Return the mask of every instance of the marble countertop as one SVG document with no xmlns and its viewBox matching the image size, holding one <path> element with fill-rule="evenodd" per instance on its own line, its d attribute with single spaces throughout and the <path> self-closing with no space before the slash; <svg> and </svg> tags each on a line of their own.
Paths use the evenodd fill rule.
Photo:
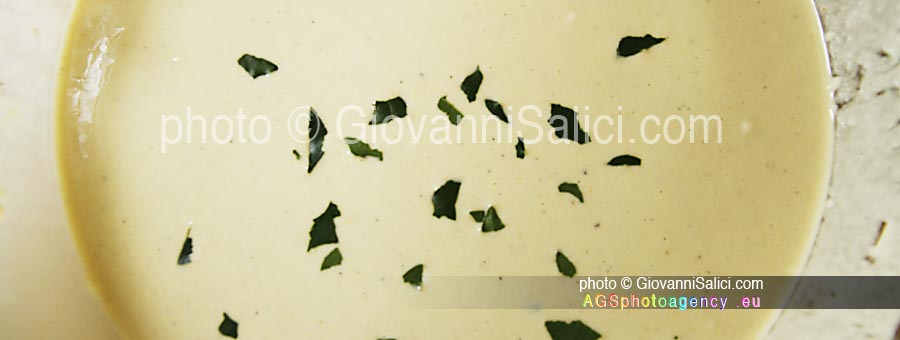
<svg viewBox="0 0 900 340">
<path fill-rule="evenodd" d="M 0 331 L 5 339 L 115 339 L 115 334 L 83 278 L 67 224 L 59 192 L 55 155 L 52 99 L 57 62 L 72 0 L 7 0 L 0 4 L 0 98 L 0 268 Z M 835 91 L 835 144 L 833 172 L 826 209 L 815 245 L 804 275 L 900 275 L 900 19 L 900 0 L 820 0 L 815 2 L 822 17 L 834 77 L 831 85 Z M 827 310 L 790 310 L 783 313 L 769 335 L 774 339 L 812 338 L 897 339 L 900 310 L 831 311 Z"/>
</svg>

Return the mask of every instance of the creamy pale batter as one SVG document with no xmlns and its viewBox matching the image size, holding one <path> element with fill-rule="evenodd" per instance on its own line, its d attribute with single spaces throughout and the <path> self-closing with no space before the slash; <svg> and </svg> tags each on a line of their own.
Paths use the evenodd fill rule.
<svg viewBox="0 0 900 340">
<path fill-rule="evenodd" d="M 829 168 L 831 140 L 826 61 L 814 10 L 809 1 L 647 1 L 565 2 L 551 1 L 433 2 L 393 0 L 371 3 L 352 1 L 83 1 L 77 7 L 62 68 L 58 125 L 64 185 L 77 242 L 92 282 L 123 336 L 138 339 L 217 339 L 225 313 L 239 325 L 239 339 L 549 339 L 545 320 L 580 320 L 607 339 L 755 338 L 763 335 L 777 311 L 434 310 L 408 307 L 429 293 L 429 277 L 456 275 L 561 275 L 554 258 L 559 250 L 576 266 L 578 275 L 789 275 L 797 273 L 807 254 L 820 213 Z M 490 129 L 486 143 L 470 143 L 473 132 L 460 123 L 462 142 L 439 145 L 402 138 L 398 143 L 361 137 L 361 127 L 371 121 L 372 103 L 401 96 L 408 106 L 408 117 L 382 125 L 391 134 L 424 120 L 447 121 L 437 103 L 443 96 L 468 117 L 490 116 L 484 98 L 512 107 L 509 121 L 529 139 L 540 133 L 521 121 L 530 117 L 548 135 L 551 103 L 580 108 L 579 118 L 623 114 L 625 143 L 557 144 L 554 137 L 527 144 L 525 158 L 516 158 L 515 139 Z M 184 117 L 187 108 L 211 122 L 213 115 L 263 115 L 271 120 L 271 139 L 261 144 L 240 141 L 163 143 L 165 115 Z M 716 114 L 722 117 L 723 143 L 631 144 L 643 116 Z M 308 174 L 309 145 L 293 140 L 287 131 L 294 108 L 312 105 L 328 130 L 322 159 Z M 308 249 L 313 222 L 331 202 L 339 206 L 341 216 L 334 219 L 339 242 Z M 450 179 L 461 182 L 454 220 L 433 216 L 432 194 Z M 629 58 L 615 55 L 620 38 L 649 34 L 666 40 Z M 246 53 L 277 63 L 278 70 L 254 79 L 236 61 Z M 485 233 L 467 212 L 495 207 L 506 228 Z M 382 161 L 352 155 L 343 137 L 358 137 L 384 153 Z M 485 78 L 475 101 L 469 103 L 459 84 L 478 67 Z M 425 264 L 421 290 L 403 281 L 403 275 L 417 264 Z M 624 154 L 640 157 L 641 166 L 608 166 L 610 159 Z M 339 265 L 321 271 L 323 259 L 337 246 L 344 257 Z M 193 249 L 189 263 L 177 264 L 188 230 Z M 584 202 L 556 188 L 563 183 L 578 183 Z M 345 104 L 364 107 L 366 115 L 338 116 Z M 541 108 L 543 116 L 515 114 L 527 104 Z"/>
</svg>

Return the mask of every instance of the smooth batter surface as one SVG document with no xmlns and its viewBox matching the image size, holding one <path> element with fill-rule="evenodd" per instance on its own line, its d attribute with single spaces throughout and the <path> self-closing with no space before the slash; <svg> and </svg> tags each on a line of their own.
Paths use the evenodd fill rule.
<svg viewBox="0 0 900 340">
<path fill-rule="evenodd" d="M 805 1 L 717 2 L 616 1 L 602 4 L 504 1 L 493 3 L 354 2 L 308 3 L 289 1 L 145 2 L 83 1 L 74 18 L 60 96 L 60 141 L 69 206 L 83 257 L 100 296 L 126 337 L 145 339 L 213 339 L 224 311 L 240 323 L 240 338 L 549 339 L 543 321 L 580 319 L 607 338 L 753 338 L 763 334 L 775 311 L 727 311 L 431 310 L 404 308 L 428 293 L 429 275 L 559 275 L 553 256 L 560 249 L 577 265 L 579 275 L 791 275 L 804 260 L 822 206 L 831 139 L 824 55 L 812 5 Z M 525 159 L 516 159 L 512 143 L 434 144 L 370 142 L 385 153 L 384 162 L 351 156 L 339 133 L 337 110 L 350 103 L 368 108 L 373 101 L 402 96 L 409 105 L 410 122 L 443 115 L 434 104 L 444 95 L 469 116 L 489 115 L 481 100 L 488 97 L 512 106 L 539 105 L 548 116 L 550 103 L 589 106 L 594 113 L 616 114 L 620 105 L 630 130 L 647 114 L 719 114 L 723 119 L 723 144 L 531 144 Z M 187 106 L 200 115 L 234 114 L 239 110 L 272 118 L 273 139 L 265 145 L 199 143 L 172 145 L 160 153 L 160 115 L 183 115 Z M 325 139 L 326 155 L 310 175 L 306 170 L 306 145 L 290 140 L 285 130 L 289 112 L 302 104 L 314 106 L 331 133 Z M 310 225 L 331 201 L 340 206 L 342 214 L 336 221 L 342 265 L 320 272 L 321 260 L 333 246 L 306 250 Z M 431 194 L 449 178 L 462 181 L 455 221 L 432 217 Z M 615 56 L 615 47 L 622 36 L 652 33 L 668 40 L 629 59 Z M 278 63 L 279 72 L 253 80 L 234 61 L 246 52 Z M 466 212 L 496 206 L 508 228 L 486 235 Z M 458 85 L 478 65 L 486 76 L 477 101 L 468 104 Z M 427 266 L 422 291 L 402 282 L 402 273 L 420 262 Z M 179 267 L 175 261 L 189 227 L 194 244 L 192 263 Z M 607 167 L 608 159 L 625 153 L 642 157 L 642 167 Z M 555 190 L 561 182 L 578 182 L 585 197 L 584 205 Z M 350 135 L 371 116 L 345 118 L 340 124 Z M 303 152 L 299 162 L 290 153 L 294 148 Z"/>
</svg>

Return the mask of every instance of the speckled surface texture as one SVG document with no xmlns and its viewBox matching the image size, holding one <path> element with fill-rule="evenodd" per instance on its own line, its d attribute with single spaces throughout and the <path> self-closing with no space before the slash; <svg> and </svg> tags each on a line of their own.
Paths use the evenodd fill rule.
<svg viewBox="0 0 900 340">
<path fill-rule="evenodd" d="M 900 14 L 900 0 L 821 0 L 816 3 L 822 19 L 834 77 L 831 86 L 835 89 L 836 127 L 834 166 L 824 218 L 805 272 L 806 275 L 900 275 Z M 772 332 L 773 338 L 893 339 L 898 329 L 899 311 L 850 311 L 796 310 L 785 312 Z"/>
<path fill-rule="evenodd" d="M 52 112 L 56 65 L 71 0 L 6 0 L 0 3 L 0 97 L 0 339 L 111 339 L 115 337 L 100 308 L 90 295 L 82 277 L 61 204 L 56 173 Z M 900 275 L 900 0 L 819 0 L 817 4 L 823 19 L 834 77 L 836 120 L 835 162 L 826 210 L 805 275 Z M 900 311 L 846 311 L 794 310 L 784 312 L 769 335 L 773 339 L 819 338 L 824 339 L 895 339 Z M 61 322 L 72 317 L 83 321 L 74 323 Z"/>
</svg>

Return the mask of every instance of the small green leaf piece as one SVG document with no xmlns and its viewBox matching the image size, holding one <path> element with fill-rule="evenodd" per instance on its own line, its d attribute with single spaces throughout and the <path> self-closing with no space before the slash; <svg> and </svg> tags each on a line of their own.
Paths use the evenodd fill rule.
<svg viewBox="0 0 900 340">
<path fill-rule="evenodd" d="M 566 182 L 559 185 L 558 188 L 559 192 L 564 193 L 568 193 L 574 196 L 582 203 L 584 202 L 583 196 L 578 185 L 579 184 Z"/>
<path fill-rule="evenodd" d="M 545 326 L 550 335 L 552 340 L 595 340 L 601 338 L 601 335 L 579 320 L 570 322 L 558 321 L 546 321 Z"/>
<path fill-rule="evenodd" d="M 333 249 L 324 259 L 320 269 L 322 271 L 341 264 L 343 258 L 341 253 L 338 248 Z"/>
<path fill-rule="evenodd" d="M 556 255 L 556 262 L 559 272 L 565 276 L 569 277 L 573 277 L 576 273 L 576 269 L 574 265 L 562 252 L 558 251 Z"/>
<path fill-rule="evenodd" d="M 452 124 L 457 125 L 464 115 L 451 103 L 447 100 L 447 96 L 443 96 L 438 102 L 437 106 L 442 112 L 446 113 L 449 119 Z"/>
<path fill-rule="evenodd" d="M 422 277 L 424 268 L 423 264 L 418 264 L 412 268 L 407 271 L 403 276 L 403 281 L 412 285 L 416 287 L 420 287 L 422 283 Z"/>
<path fill-rule="evenodd" d="M 483 222 L 485 214 L 485 211 L 481 210 L 476 210 L 478 211 L 470 211 L 469 213 L 476 222 L 481 223 Z"/>
<path fill-rule="evenodd" d="M 553 128 L 556 136 L 561 139 L 568 139 L 576 142 L 580 144 L 584 144 L 590 142 L 590 137 L 581 130 L 577 117 L 577 113 L 573 110 L 558 104 L 551 104 L 551 116 L 548 121 Z"/>
<path fill-rule="evenodd" d="M 314 168 L 324 155 L 323 143 L 324 139 L 328 132 L 324 124 L 319 117 L 314 109 L 310 107 L 310 119 L 308 127 L 310 141 L 309 148 L 308 173 L 312 172 Z"/>
<path fill-rule="evenodd" d="M 484 216 L 483 221 L 482 228 L 482 232 L 495 232 L 504 229 L 505 227 L 504 223 L 501 220 L 494 207 L 489 207 Z"/>
<path fill-rule="evenodd" d="M 608 162 L 608 166 L 639 166 L 643 163 L 640 158 L 631 155 L 622 155 L 615 157 Z"/>
<path fill-rule="evenodd" d="M 314 223 L 309 233 L 310 237 L 310 241 L 308 247 L 308 251 L 318 246 L 338 242 L 338 238 L 336 232 L 336 227 L 334 223 L 334 218 L 341 216 L 341 213 L 336 205 L 330 202 L 325 211 L 319 216 L 314 219 Z"/>
<path fill-rule="evenodd" d="M 379 150 L 370 148 L 370 145 L 358 139 L 351 137 L 346 137 L 345 141 L 348 145 L 351 153 L 356 156 L 363 158 L 368 157 L 372 157 L 376 158 L 380 161 L 383 161 L 383 153 Z"/>
<path fill-rule="evenodd" d="M 490 99 L 486 99 L 485 104 L 486 108 L 495 116 L 505 123 L 509 123 L 508 118 L 504 111 L 502 104 Z"/>
<path fill-rule="evenodd" d="M 520 159 L 524 159 L 525 155 L 525 146 L 524 141 L 522 137 L 517 137 L 518 141 L 515 147 L 516 151 L 516 157 Z"/>
<path fill-rule="evenodd" d="M 449 180 L 434 192 L 432 199 L 434 209 L 433 216 L 437 218 L 446 217 L 452 220 L 456 220 L 456 211 L 455 207 L 461 183 L 453 180 Z"/>
<path fill-rule="evenodd" d="M 645 36 L 641 37 L 631 36 L 627 36 L 621 39 L 617 48 L 617 54 L 621 57 L 628 57 L 639 53 L 644 50 L 648 49 L 664 41 L 667 38 L 657 38 L 647 33 Z"/>
<path fill-rule="evenodd" d="M 386 101 L 376 101 L 374 105 L 374 112 L 372 121 L 370 121 L 369 125 L 374 125 L 387 123 L 395 119 L 403 118 L 407 116 L 407 103 L 400 97 L 396 97 Z"/>
<path fill-rule="evenodd" d="M 191 262 L 191 257 L 193 249 L 193 244 L 192 239 L 190 236 L 190 228 L 189 228 L 177 261 L 177 265 L 185 265 Z"/>
<path fill-rule="evenodd" d="M 300 160 L 301 158 L 301 156 L 299 152 L 295 149 L 293 149 L 292 152 L 293 155 L 295 156 L 296 160 Z"/>
<path fill-rule="evenodd" d="M 480 67 L 476 67 L 476 70 L 471 74 L 465 78 L 461 85 L 462 91 L 466 94 L 467 98 L 470 103 L 475 101 L 478 92 L 483 80 L 483 75 L 481 71 L 480 72 Z"/>
<path fill-rule="evenodd" d="M 218 330 L 222 335 L 236 339 L 238 338 L 238 323 L 229 317 L 227 313 L 223 313 L 223 320 L 220 324 Z"/>
<path fill-rule="evenodd" d="M 278 70 L 278 66 L 271 62 L 265 59 L 256 57 L 248 54 L 245 54 L 238 59 L 238 64 L 254 79 L 274 72 Z"/>
</svg>

